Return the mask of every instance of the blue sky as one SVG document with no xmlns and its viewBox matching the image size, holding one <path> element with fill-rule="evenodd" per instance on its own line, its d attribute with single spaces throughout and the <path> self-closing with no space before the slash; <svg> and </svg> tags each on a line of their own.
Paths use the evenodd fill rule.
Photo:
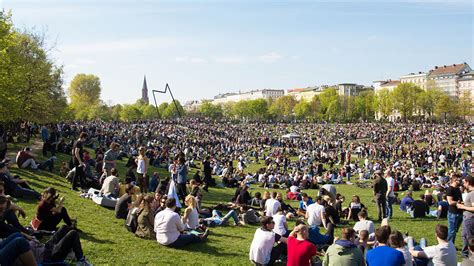
<svg viewBox="0 0 474 266">
<path fill-rule="evenodd" d="M 0 0 L 0 7 L 12 11 L 16 27 L 46 32 L 48 44 L 55 47 L 52 54 L 65 68 L 66 88 L 76 73 L 91 73 L 99 76 L 102 84 L 102 98 L 108 103 L 131 103 L 140 97 L 143 75 L 147 75 L 149 89 L 163 89 L 168 82 L 177 98 L 183 102 L 193 99 L 211 98 L 219 93 L 268 88 L 287 89 L 316 85 L 352 82 L 370 85 L 373 80 L 395 78 L 410 72 L 427 71 L 437 65 L 467 62 L 473 67 L 473 24 L 474 14 L 472 1 L 391 1 L 200 1 L 102 1 Z M 169 97 L 160 94 L 158 101 L 168 101 Z"/>
</svg>

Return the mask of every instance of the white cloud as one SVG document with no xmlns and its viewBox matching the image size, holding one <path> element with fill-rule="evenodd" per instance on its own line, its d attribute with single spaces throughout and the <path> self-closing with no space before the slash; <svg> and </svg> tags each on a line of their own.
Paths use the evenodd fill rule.
<svg viewBox="0 0 474 266">
<path fill-rule="evenodd" d="M 97 53 L 118 52 L 147 49 L 152 48 L 154 49 L 172 46 L 177 44 L 180 42 L 174 38 L 161 38 L 157 37 L 155 38 L 146 38 L 128 39 L 108 41 L 80 44 L 63 45 L 58 48 L 60 54 L 86 54 Z"/>
<path fill-rule="evenodd" d="M 273 52 L 266 54 L 258 57 L 259 61 L 266 63 L 273 63 L 283 58 L 283 56 L 277 53 Z"/>
</svg>

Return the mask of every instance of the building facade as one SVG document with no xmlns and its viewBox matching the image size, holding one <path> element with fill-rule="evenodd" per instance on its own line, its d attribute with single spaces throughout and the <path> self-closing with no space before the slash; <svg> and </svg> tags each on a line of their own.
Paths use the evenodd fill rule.
<svg viewBox="0 0 474 266">
<path fill-rule="evenodd" d="M 298 101 L 303 100 L 307 101 L 311 101 L 314 97 L 315 96 L 320 94 L 323 90 L 321 87 L 309 87 L 305 88 L 301 88 L 291 89 L 287 90 L 286 95 L 291 96 L 292 96 Z"/>
<path fill-rule="evenodd" d="M 230 102 L 237 102 L 245 100 L 268 99 L 276 99 L 282 96 L 285 94 L 284 90 L 264 89 L 262 90 L 253 90 L 248 92 L 240 93 L 233 93 L 221 94 L 215 97 L 214 98 L 212 103 L 215 104 L 224 104 Z"/>
<path fill-rule="evenodd" d="M 427 78 L 428 74 L 423 72 L 419 72 L 417 73 L 411 73 L 407 75 L 400 77 L 400 83 L 412 83 L 420 87 L 421 89 L 426 90 L 427 86 Z"/>
<path fill-rule="evenodd" d="M 466 62 L 461 64 L 457 64 L 440 66 L 435 66 L 435 68 L 430 71 L 427 77 L 427 81 L 432 83 L 450 96 L 453 97 L 459 97 L 461 92 L 460 93 L 460 88 L 459 79 L 473 70 L 470 67 Z"/>
</svg>

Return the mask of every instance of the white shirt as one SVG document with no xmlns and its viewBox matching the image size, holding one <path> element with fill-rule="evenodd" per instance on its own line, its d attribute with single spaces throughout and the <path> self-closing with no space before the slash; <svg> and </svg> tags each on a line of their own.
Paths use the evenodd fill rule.
<svg viewBox="0 0 474 266">
<path fill-rule="evenodd" d="M 446 158 L 447 157 L 443 154 L 442 153 L 439 157 L 439 159 L 440 163 L 444 163 Z"/>
<path fill-rule="evenodd" d="M 281 214 L 277 214 L 273 215 L 273 221 L 275 222 L 275 226 L 274 227 L 273 232 L 280 235 L 280 236 L 284 236 L 285 235 L 287 231 L 285 227 L 286 219 L 285 215 Z"/>
<path fill-rule="evenodd" d="M 265 203 L 266 216 L 274 217 L 272 216 L 277 213 L 279 207 L 280 209 L 281 205 L 279 201 L 275 199 L 271 198 L 269 199 L 267 199 Z"/>
<path fill-rule="evenodd" d="M 388 187 L 391 191 L 390 192 L 388 195 L 390 197 L 395 197 L 394 190 L 395 184 L 395 180 L 391 177 L 387 177 L 386 179 Z"/>
<path fill-rule="evenodd" d="M 271 253 L 273 246 L 275 242 L 275 233 L 272 231 L 263 230 L 262 228 L 258 228 L 255 233 L 253 240 L 250 247 L 249 257 L 250 261 L 265 265 L 269 263 L 271 257 Z"/>
<path fill-rule="evenodd" d="M 137 173 L 140 174 L 144 174 L 145 172 L 145 160 L 140 157 L 137 160 Z"/>
<path fill-rule="evenodd" d="M 290 192 L 295 193 L 297 192 L 298 188 L 297 186 L 293 185 L 290 187 Z"/>
<path fill-rule="evenodd" d="M 363 230 L 367 230 L 369 234 L 369 235 L 375 233 L 375 227 L 373 222 L 368 220 L 364 220 L 364 221 L 361 220 L 354 225 L 353 229 L 358 233 Z"/>
<path fill-rule="evenodd" d="M 115 189 L 118 188 L 119 184 L 119 181 L 117 177 L 112 175 L 105 178 L 105 179 L 102 186 L 101 191 L 103 194 L 108 195 L 114 193 L 115 193 Z"/>
<path fill-rule="evenodd" d="M 425 254 L 431 259 L 434 266 L 446 266 L 457 265 L 457 257 L 456 249 L 452 243 L 448 242 L 449 243 L 441 243 L 435 246 L 430 246 L 424 249 Z"/>
<path fill-rule="evenodd" d="M 314 225 L 318 226 L 322 224 L 322 219 L 323 219 L 322 215 L 325 213 L 325 209 L 324 206 L 317 204 L 319 203 L 316 203 L 312 204 L 307 207 L 306 214 L 308 218 L 308 225 L 310 226 Z"/>
<path fill-rule="evenodd" d="M 168 245 L 174 243 L 178 238 L 181 232 L 185 229 L 179 215 L 172 210 L 168 208 L 160 212 L 155 216 L 154 225 L 154 230 L 156 233 L 157 242 L 163 245 Z"/>
</svg>

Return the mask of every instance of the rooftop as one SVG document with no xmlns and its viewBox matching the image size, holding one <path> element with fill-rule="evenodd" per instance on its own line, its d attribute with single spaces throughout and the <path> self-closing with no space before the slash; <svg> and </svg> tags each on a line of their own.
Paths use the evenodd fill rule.
<svg viewBox="0 0 474 266">
<path fill-rule="evenodd" d="M 456 64 L 439 66 L 435 66 L 435 68 L 431 70 L 430 71 L 429 75 L 431 76 L 440 75 L 455 74 L 459 74 L 466 66 L 469 67 L 466 62 L 461 64 Z"/>
</svg>

